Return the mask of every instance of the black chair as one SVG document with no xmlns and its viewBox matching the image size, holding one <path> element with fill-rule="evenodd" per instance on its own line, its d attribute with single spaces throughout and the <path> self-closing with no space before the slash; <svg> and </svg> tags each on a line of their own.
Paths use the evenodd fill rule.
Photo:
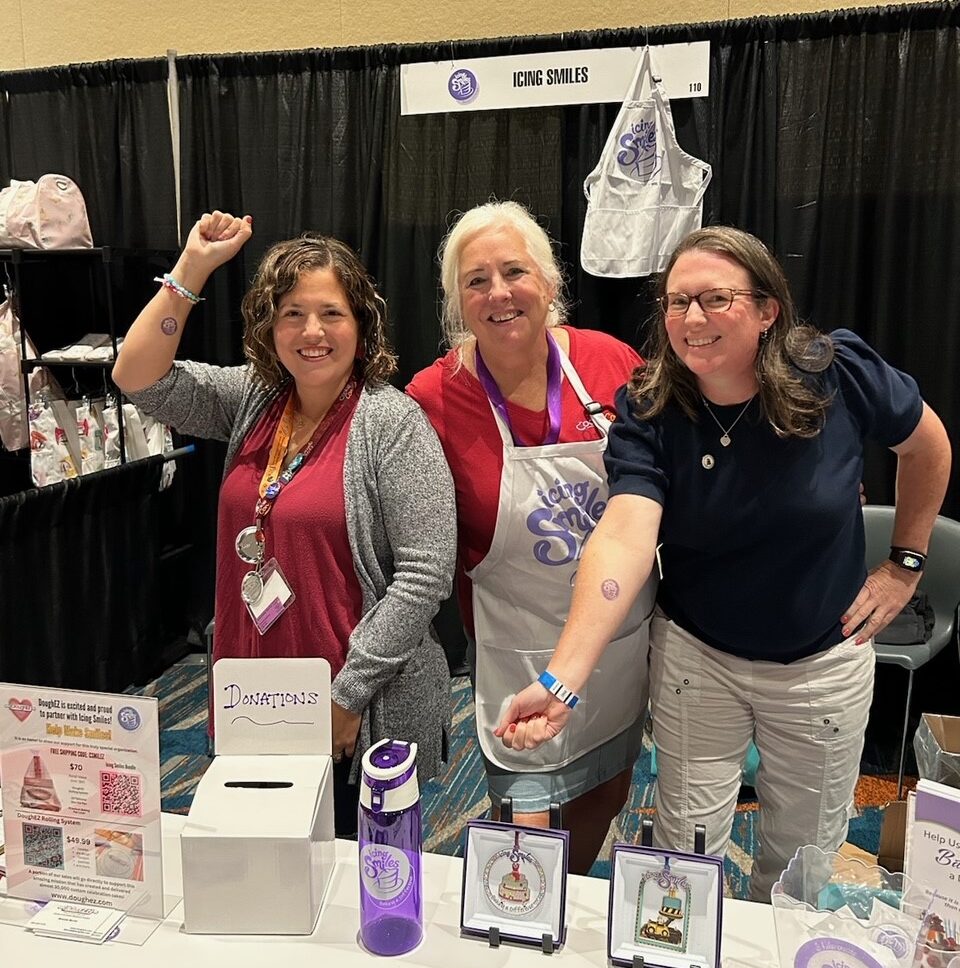
<svg viewBox="0 0 960 968">
<path fill-rule="evenodd" d="M 902 798 L 903 780 L 909 719 L 915 671 L 927 663 L 956 638 L 960 650 L 960 522 L 938 515 L 930 540 L 928 559 L 918 588 L 926 594 L 935 614 L 935 623 L 931 639 L 924 643 L 897 645 L 874 643 L 878 663 L 897 664 L 908 671 L 908 679 L 898 774 L 897 797 Z M 863 507 L 866 542 L 866 565 L 869 570 L 885 559 L 889 554 L 895 509 L 889 506 L 867 505 Z"/>
</svg>

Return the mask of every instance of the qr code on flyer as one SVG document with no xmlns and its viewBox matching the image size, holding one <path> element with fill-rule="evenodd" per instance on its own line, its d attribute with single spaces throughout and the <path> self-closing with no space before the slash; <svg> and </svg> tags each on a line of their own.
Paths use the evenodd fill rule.
<svg viewBox="0 0 960 968">
<path fill-rule="evenodd" d="M 101 812 L 125 816 L 138 817 L 142 816 L 141 787 L 141 776 L 137 773 L 127 773 L 112 771 L 100 771 L 100 796 Z"/>
<path fill-rule="evenodd" d="M 61 827 L 36 824 L 22 823 L 22 828 L 24 859 L 24 865 L 51 869 L 64 869 L 63 834 Z"/>
</svg>

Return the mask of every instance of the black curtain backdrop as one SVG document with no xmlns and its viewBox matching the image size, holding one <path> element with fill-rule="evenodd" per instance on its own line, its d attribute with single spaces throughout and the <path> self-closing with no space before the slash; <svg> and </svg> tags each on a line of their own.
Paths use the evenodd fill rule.
<svg viewBox="0 0 960 968">
<path fill-rule="evenodd" d="M 159 593 L 160 526 L 157 497 L 162 460 L 154 457 L 89 477 L 26 491 L 0 499 L 0 681 L 119 692 L 133 682 L 143 682 L 162 671 L 163 598 Z"/>
<path fill-rule="evenodd" d="M 77 182 L 84 195 L 95 245 L 158 248 L 176 247 L 176 216 L 172 149 L 166 91 L 167 65 L 165 60 L 133 61 L 128 60 L 74 65 L 49 69 L 0 74 L 0 188 L 12 179 L 34 180 L 48 171 L 65 175 Z"/>
<path fill-rule="evenodd" d="M 529 206 L 556 240 L 568 269 L 574 324 L 605 330 L 640 347 L 652 309 L 652 280 L 598 280 L 579 269 L 579 249 L 585 206 L 581 183 L 598 158 L 619 105 L 593 105 L 400 117 L 400 68 L 403 63 L 568 49 L 710 41 L 710 97 L 672 101 L 680 145 L 715 168 L 705 203 L 704 222 L 734 224 L 756 233 L 775 249 L 788 272 L 802 314 L 823 329 L 852 327 L 895 364 L 912 373 L 956 440 L 960 429 L 960 401 L 954 377 L 960 351 L 960 289 L 948 282 L 960 277 L 960 248 L 952 241 L 960 203 L 960 128 L 956 120 L 960 73 L 960 7 L 951 3 L 705 24 L 429 45 L 179 59 L 182 136 L 182 207 L 184 226 L 212 206 L 254 214 L 255 237 L 243 257 L 212 286 L 216 299 L 200 332 L 190 332 L 188 349 L 205 359 L 239 360 L 239 297 L 266 245 L 308 229 L 338 235 L 357 247 L 387 296 L 404 382 L 439 352 L 437 247 L 454 213 L 494 197 L 518 199 Z M 893 500 L 892 463 L 886 454 L 871 452 L 866 475 L 868 496 L 877 503 Z M 944 512 L 960 517 L 955 481 Z"/>
</svg>

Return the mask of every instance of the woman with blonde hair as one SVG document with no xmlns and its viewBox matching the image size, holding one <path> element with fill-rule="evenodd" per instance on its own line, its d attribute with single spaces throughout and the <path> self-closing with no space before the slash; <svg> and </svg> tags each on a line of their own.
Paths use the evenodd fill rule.
<svg viewBox="0 0 960 968">
<path fill-rule="evenodd" d="M 518 679 L 541 676 L 562 630 L 583 547 L 605 510 L 607 497 L 603 460 L 615 392 L 640 360 L 633 350 L 608 335 L 566 326 L 562 276 L 546 234 L 523 207 L 514 202 L 493 202 L 467 211 L 453 227 L 441 247 L 444 328 L 450 352 L 414 378 L 407 390 L 423 407 L 441 439 L 456 485 L 459 552 L 457 583 L 461 612 L 471 645 L 478 731 L 495 817 L 504 798 L 511 799 L 516 821 L 546 827 L 551 803 L 560 803 L 571 838 L 571 871 L 586 873 L 600 850 L 610 824 L 625 802 L 634 762 L 640 749 L 647 702 L 647 616 L 652 604 L 652 588 L 624 615 L 613 644 L 583 692 L 583 728 L 536 754 L 506 750 L 492 735 Z"/>
</svg>

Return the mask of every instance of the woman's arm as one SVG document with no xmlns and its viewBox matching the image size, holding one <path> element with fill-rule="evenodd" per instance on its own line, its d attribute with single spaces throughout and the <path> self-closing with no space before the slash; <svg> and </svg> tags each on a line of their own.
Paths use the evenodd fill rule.
<svg viewBox="0 0 960 968">
<path fill-rule="evenodd" d="M 404 413 L 396 427 L 383 431 L 386 439 L 381 446 L 369 439 L 364 444 L 375 451 L 375 467 L 365 470 L 375 478 L 376 502 L 393 556 L 393 574 L 382 597 L 363 617 L 351 635 L 346 663 L 331 687 L 335 703 L 358 715 L 367 707 L 375 694 L 398 675 L 421 647 L 430 623 L 450 592 L 456 556 L 456 514 L 453 482 L 437 437 L 420 408 L 402 396 Z M 363 555 L 373 553 L 369 545 L 359 551 L 358 567 L 363 568 Z"/>
<path fill-rule="evenodd" d="M 649 498 L 631 494 L 616 494 L 610 501 L 596 529 L 587 543 L 576 578 L 570 614 L 547 671 L 574 693 L 580 692 L 609 642 L 622 624 L 636 596 L 646 581 L 653 566 L 662 510 L 661 504 Z M 507 747 L 532 749 L 556 735 L 576 712 L 557 699 L 536 681 L 514 697 L 495 733 Z"/>
<path fill-rule="evenodd" d="M 181 339 L 185 322 L 194 303 L 166 286 L 162 286 L 139 314 L 127 333 L 112 372 L 113 381 L 124 393 L 132 393 L 153 385 L 170 370 Z M 182 287 L 198 295 L 214 270 L 234 256 L 252 235 L 252 220 L 250 216 L 239 218 L 216 211 L 204 214 L 191 230 L 186 245 L 170 275 Z"/>
<path fill-rule="evenodd" d="M 895 520 L 891 542 L 893 546 L 905 548 L 925 554 L 936 517 L 941 507 L 948 483 L 951 464 L 951 448 L 948 436 L 937 414 L 925 402 L 917 428 L 901 443 L 891 448 L 898 456 Z M 922 573 L 909 571 L 890 561 L 884 561 L 869 574 L 860 593 L 842 617 L 844 635 L 850 635 L 862 623 L 866 621 L 857 638 L 858 645 L 864 643 L 888 625 L 913 596 Z"/>
</svg>

